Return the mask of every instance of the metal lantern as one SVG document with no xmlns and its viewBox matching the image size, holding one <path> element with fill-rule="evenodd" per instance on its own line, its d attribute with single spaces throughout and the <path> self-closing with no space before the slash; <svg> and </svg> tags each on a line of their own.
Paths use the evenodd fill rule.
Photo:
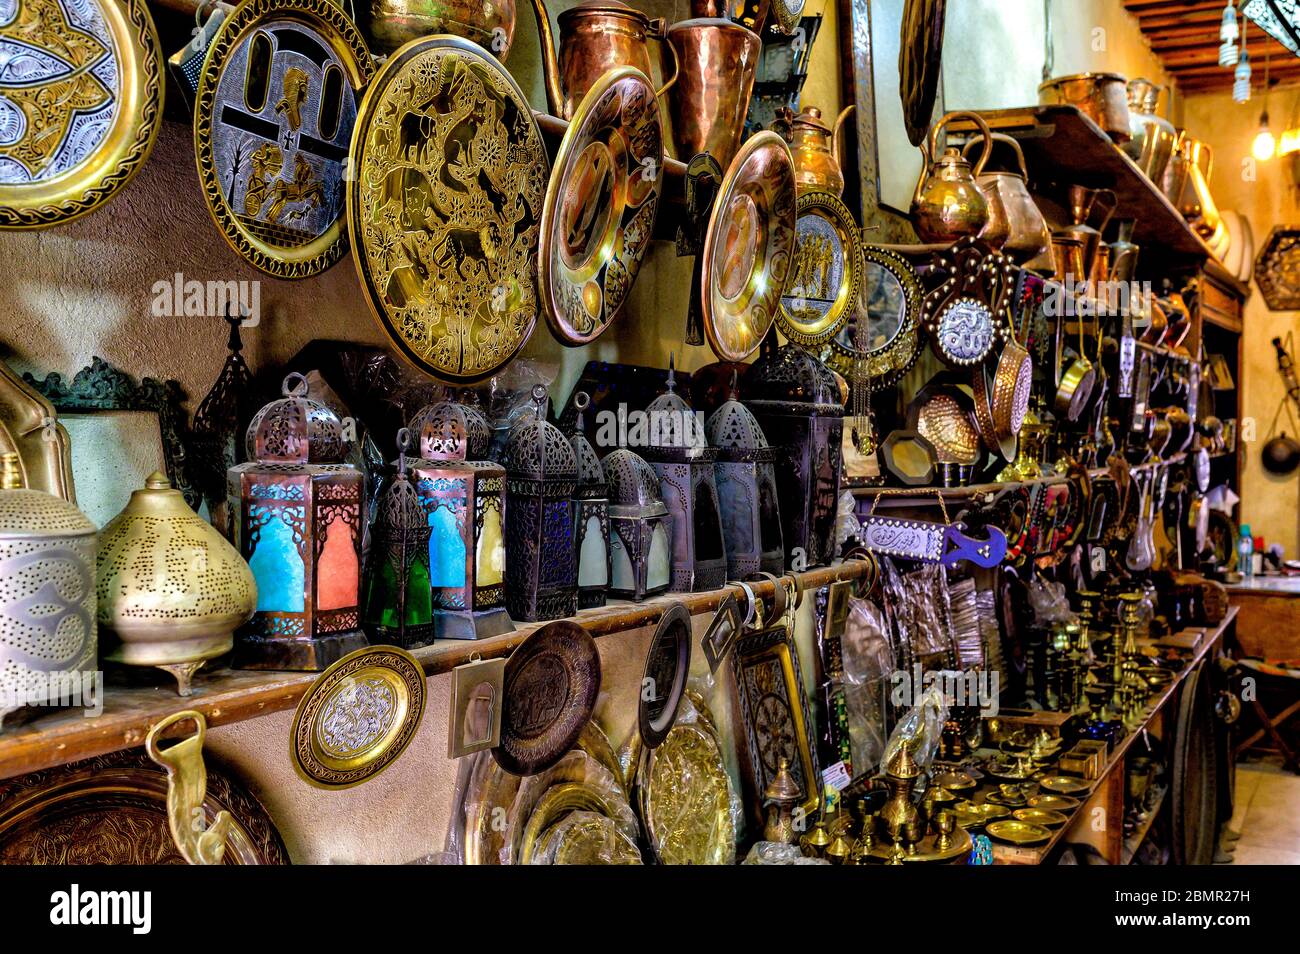
<svg viewBox="0 0 1300 954">
<path fill-rule="evenodd" d="M 607 454 L 602 463 L 608 484 L 609 502 L 611 574 L 609 594 L 613 596 L 638 601 L 665 591 L 671 582 L 672 552 L 672 526 L 670 514 L 660 496 L 660 482 L 653 468 L 632 450 L 620 449 Z"/>
<path fill-rule="evenodd" d="M 477 406 L 461 400 L 434 403 L 425 406 L 412 417 L 408 426 L 413 439 L 417 442 L 421 441 L 431 415 L 443 413 L 439 410 L 443 404 L 450 404 L 458 408 L 462 415 L 466 434 L 466 451 L 462 459 L 485 461 L 490 459 L 490 452 L 493 433 L 492 427 L 483 411 Z"/>
<path fill-rule="evenodd" d="M 810 567 L 830 562 L 834 557 L 834 529 L 842 464 L 841 449 L 844 410 L 842 394 L 835 376 L 819 359 L 795 345 L 790 344 L 770 350 L 752 365 L 744 380 L 744 400 L 776 454 L 775 466 L 787 567 Z"/>
<path fill-rule="evenodd" d="M 512 619 L 524 621 L 554 620 L 571 616 L 577 611 L 577 567 L 572 500 L 577 478 L 577 461 L 572 447 L 560 430 L 545 420 L 546 389 L 538 384 L 532 389 L 536 407 L 534 419 L 518 422 L 511 430 L 503 452 L 506 475 L 506 537 L 507 559 L 505 573 L 506 606 Z"/>
<path fill-rule="evenodd" d="M 264 406 L 250 423 L 246 436 L 249 461 L 228 470 L 228 488 L 239 550 L 252 569 L 258 590 L 257 612 L 238 638 L 232 664 L 237 668 L 318 671 L 368 642 L 359 628 L 361 545 L 364 523 L 364 474 L 344 461 L 346 446 L 339 417 L 323 403 L 307 398 L 307 379 L 295 372 L 284 379 L 283 397 Z"/>
<path fill-rule="evenodd" d="M 95 571 L 96 527 L 74 504 L 39 490 L 23 488 L 19 454 L 6 452 L 1 461 L 0 493 L 0 723 L 7 714 L 30 704 L 53 704 L 60 698 L 80 700 L 84 681 L 95 677 L 97 639 Z"/>
<path fill-rule="evenodd" d="M 408 474 L 410 431 L 404 428 L 398 432 L 397 441 L 399 449 L 395 475 L 379 495 L 371 528 L 361 623 L 372 642 L 390 644 L 409 649 L 429 644 L 435 638 L 430 582 L 430 528 L 416 490 Z"/>
<path fill-rule="evenodd" d="M 785 561 L 774 465 L 775 455 L 752 413 L 738 401 L 733 385 L 731 396 L 708 419 L 706 434 L 709 444 L 717 453 L 715 473 L 727 559 L 728 574 L 731 579 L 745 579 L 759 571 L 782 574 Z"/>
<path fill-rule="evenodd" d="M 672 576 L 670 588 L 677 593 L 718 589 L 726 583 L 727 564 L 714 473 L 716 452 L 706 445 L 704 431 L 691 407 L 675 390 L 675 375 L 670 361 L 667 390 L 646 407 L 651 439 L 644 456 L 660 478 L 660 494 L 672 517 Z"/>
<path fill-rule="evenodd" d="M 243 346 L 239 331 L 242 319 L 226 309 L 225 320 L 229 326 L 228 354 L 215 383 L 199 404 L 194 416 L 191 445 L 197 458 L 195 462 L 196 481 L 208 505 L 211 522 L 230 540 L 234 535 L 225 492 L 227 470 L 243 461 L 242 440 L 246 424 L 253 416 L 254 408 L 250 406 L 253 376 L 242 354 Z"/>
<path fill-rule="evenodd" d="M 412 423 L 419 423 L 420 458 L 410 462 L 414 484 L 428 531 L 427 544 L 435 633 L 440 638 L 476 639 L 505 634 L 514 628 L 505 607 L 504 468 L 494 462 L 467 458 L 473 447 L 486 450 L 488 430 L 484 419 L 480 437 L 474 437 L 474 419 L 464 405 L 446 402 L 429 406 L 417 414 Z"/>
<path fill-rule="evenodd" d="M 605 605 L 610 576 L 608 496 L 606 479 L 600 460 L 584 432 L 582 412 L 591 404 L 587 392 L 579 392 L 573 400 L 578 412 L 574 432 L 569 439 L 577 461 L 577 480 L 574 497 L 575 537 L 578 565 L 578 604 L 581 609 Z"/>
</svg>

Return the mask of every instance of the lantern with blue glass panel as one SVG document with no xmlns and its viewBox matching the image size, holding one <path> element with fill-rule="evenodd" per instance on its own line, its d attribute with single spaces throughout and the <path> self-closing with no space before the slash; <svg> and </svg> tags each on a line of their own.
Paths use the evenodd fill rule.
<svg viewBox="0 0 1300 954">
<path fill-rule="evenodd" d="M 232 663 L 237 668 L 309 671 L 321 671 L 346 654 L 368 644 L 360 628 L 360 590 L 364 503 L 364 474 L 344 461 L 346 447 L 341 420 L 327 405 L 307 397 L 307 381 L 301 374 L 289 374 L 283 383 L 283 397 L 264 406 L 250 423 L 246 436 L 248 462 L 228 469 L 228 489 L 238 549 L 253 571 L 259 594 L 254 618 L 239 634 Z"/>
<path fill-rule="evenodd" d="M 730 398 L 709 417 L 706 427 L 707 442 L 716 451 L 715 473 L 729 578 L 743 580 L 760 571 L 782 575 L 785 561 L 776 485 L 775 456 L 753 414 L 737 399 L 734 376 Z"/>
<path fill-rule="evenodd" d="M 578 392 L 573 399 L 578 413 L 574 432 L 570 439 L 577 463 L 577 478 L 574 497 L 575 527 L 578 568 L 578 604 L 581 609 L 605 605 L 610 576 L 608 498 L 607 485 L 602 465 L 584 430 L 583 411 L 591 405 L 587 392 Z"/>
</svg>

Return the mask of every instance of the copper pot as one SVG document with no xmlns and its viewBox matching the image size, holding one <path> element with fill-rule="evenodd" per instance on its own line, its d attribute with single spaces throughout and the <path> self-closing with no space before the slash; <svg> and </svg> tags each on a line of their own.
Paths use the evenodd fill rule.
<svg viewBox="0 0 1300 954">
<path fill-rule="evenodd" d="M 794 160 L 797 191 L 801 194 L 810 191 L 830 192 L 838 196 L 843 193 L 844 179 L 839 159 L 839 148 L 844 124 L 855 107 L 851 105 L 844 108 L 835 122 L 833 129 L 824 122 L 821 111 L 816 107 L 810 107 L 792 118 L 782 118 L 772 126 L 789 141 Z"/>
<path fill-rule="evenodd" d="M 992 143 L 991 132 L 985 120 L 975 112 L 961 111 L 947 114 L 933 127 L 927 140 L 921 147 L 924 158 L 923 168 L 915 189 L 911 207 L 911 218 L 921 241 L 928 243 L 951 243 L 968 235 L 979 235 L 989 222 L 989 205 L 977 182 L 990 155 Z M 973 169 L 956 146 L 948 146 L 941 156 L 937 156 L 939 132 L 951 121 L 959 118 L 973 121 L 983 136 L 983 152 Z"/>
<path fill-rule="evenodd" d="M 371 0 L 369 33 L 373 50 L 377 53 L 392 52 L 410 40 L 433 34 L 452 34 L 469 39 L 490 51 L 500 60 L 505 61 L 512 42 L 516 19 L 516 0 L 394 0 Z"/>
<path fill-rule="evenodd" d="M 691 0 L 692 18 L 672 25 L 667 31 L 667 37 L 679 64 L 678 81 L 669 99 L 673 143 L 676 157 L 685 162 L 702 153 L 709 153 L 724 170 L 728 168 L 740 145 L 762 44 L 759 34 L 729 20 L 724 0 Z"/>
<path fill-rule="evenodd" d="M 1080 237 L 1084 244 L 1083 271 L 1075 280 L 1080 280 L 1092 276 L 1098 248 L 1101 243 L 1101 233 L 1106 227 L 1118 204 L 1116 193 L 1109 189 L 1090 189 L 1077 185 L 1069 187 L 1069 200 L 1073 223 L 1062 230 Z"/>
<path fill-rule="evenodd" d="M 651 18 L 618 0 L 587 0 L 561 13 L 558 18 L 560 33 L 558 58 L 546 0 L 531 0 L 538 27 L 549 110 L 555 116 L 571 120 L 578 104 L 599 78 L 613 68 L 627 66 L 636 68 L 648 77 L 653 77 L 648 40 L 665 41 L 665 21 Z M 664 95 L 679 80 L 675 50 L 673 73 L 655 94 Z"/>
<path fill-rule="evenodd" d="M 1018 171 L 987 171 L 977 177 L 977 183 L 989 206 L 989 222 L 979 234 L 982 239 L 1000 249 L 1019 265 L 1036 258 L 1048 250 L 1050 237 L 1046 221 L 1027 189 L 1027 170 L 1020 144 L 1013 138 L 1001 133 L 991 133 L 992 140 L 1010 145 L 1016 154 Z M 963 154 L 968 160 L 971 147 L 981 141 L 973 138 L 965 146 Z"/>
<path fill-rule="evenodd" d="M 1039 86 L 1039 103 L 1045 105 L 1073 105 L 1091 119 L 1118 144 L 1128 141 L 1131 135 L 1126 80 L 1121 74 L 1087 72 L 1050 79 Z"/>
</svg>

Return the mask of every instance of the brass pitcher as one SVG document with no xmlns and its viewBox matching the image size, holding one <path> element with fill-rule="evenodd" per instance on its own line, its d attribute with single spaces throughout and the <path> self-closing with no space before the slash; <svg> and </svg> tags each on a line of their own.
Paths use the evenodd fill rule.
<svg viewBox="0 0 1300 954">
<path fill-rule="evenodd" d="M 1010 145 L 1016 155 L 1018 171 L 986 171 L 976 178 L 989 207 L 989 221 L 979 236 L 994 247 L 999 248 L 1017 264 L 1023 264 L 1045 253 L 1049 249 L 1050 235 L 1046 221 L 1027 188 L 1028 174 L 1023 152 L 1017 140 L 1003 133 L 991 133 L 993 141 Z M 962 154 L 969 160 L 970 149 L 980 140 L 972 139 L 966 143 Z"/>
<path fill-rule="evenodd" d="M 842 141 L 843 125 L 855 107 L 851 104 L 840 113 L 832 128 L 825 124 L 820 108 L 810 107 L 792 118 L 789 110 L 772 126 L 789 142 L 794 160 L 796 187 L 799 194 L 812 191 L 830 192 L 838 196 L 843 193 L 844 179 L 839 159 L 839 146 Z"/>
<path fill-rule="evenodd" d="M 372 50 L 377 53 L 392 52 L 411 40 L 433 34 L 452 34 L 469 39 L 490 51 L 504 63 L 512 43 L 516 19 L 516 0 L 394 0 L 371 0 L 369 32 Z"/>
<path fill-rule="evenodd" d="M 987 123 L 976 113 L 965 111 L 947 113 L 931 130 L 929 137 L 921 146 L 924 159 L 923 168 L 915 189 L 911 207 L 911 219 L 922 242 L 950 244 L 965 236 L 980 234 L 989 221 L 989 205 L 977 182 L 991 153 L 992 135 Z M 941 156 L 937 156 L 939 132 L 950 122 L 959 118 L 973 121 L 983 136 L 984 148 L 974 170 L 956 146 L 948 146 Z"/>
<path fill-rule="evenodd" d="M 1220 228 L 1222 220 L 1209 188 L 1209 182 L 1213 169 L 1213 153 L 1209 144 L 1184 134 L 1182 148 L 1186 161 L 1188 186 L 1181 211 L 1198 233 L 1205 237 L 1213 236 Z"/>
<path fill-rule="evenodd" d="M 1139 167 L 1153 183 L 1161 183 L 1179 137 L 1171 122 L 1157 114 L 1160 94 L 1167 88 L 1138 77 L 1130 81 L 1127 86 L 1131 137 L 1121 148 Z"/>
<path fill-rule="evenodd" d="M 725 0 L 691 0 L 692 18 L 673 24 L 666 33 L 679 67 L 678 81 L 669 98 L 672 139 L 676 157 L 686 163 L 700 153 L 709 153 L 724 170 L 728 168 L 740 145 L 753 88 L 762 42 L 758 34 L 728 18 Z"/>
<path fill-rule="evenodd" d="M 653 76 L 648 40 L 665 41 L 665 20 L 651 18 L 618 0 L 587 0 L 561 13 L 558 18 L 560 37 L 558 58 L 546 0 L 531 0 L 538 27 L 549 109 L 552 114 L 565 119 L 571 119 L 580 101 L 600 77 L 613 68 L 624 66 L 634 67 L 649 77 Z M 673 73 L 655 95 L 664 95 L 678 80 L 677 55 L 673 49 Z"/>
<path fill-rule="evenodd" d="M 1082 264 L 1084 271 L 1076 280 L 1091 276 L 1101 241 L 1101 233 L 1106 227 L 1118 204 L 1117 195 L 1111 189 L 1091 189 L 1077 185 L 1071 185 L 1068 192 L 1072 223 L 1061 231 L 1074 235 L 1083 241 L 1084 251 Z"/>
</svg>

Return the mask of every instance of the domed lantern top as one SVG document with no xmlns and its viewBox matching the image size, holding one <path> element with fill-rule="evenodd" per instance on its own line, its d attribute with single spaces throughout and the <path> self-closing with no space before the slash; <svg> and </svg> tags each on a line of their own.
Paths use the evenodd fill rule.
<svg viewBox="0 0 1300 954">
<path fill-rule="evenodd" d="M 784 404 L 794 411 L 841 417 L 844 412 L 839 384 L 830 369 L 812 354 L 793 344 L 787 344 L 759 358 L 753 365 L 745 377 L 746 404 Z"/>
<path fill-rule="evenodd" d="M 709 418 L 706 427 L 706 436 L 709 446 L 719 450 L 724 459 L 773 460 L 773 452 L 757 420 L 749 409 L 738 400 L 734 384 L 728 400 L 718 407 Z"/>
<path fill-rule="evenodd" d="M 463 407 L 451 402 L 441 402 L 422 409 L 412 420 L 411 428 L 417 440 L 421 458 L 430 461 L 465 461 L 469 452 L 469 430 L 468 417 Z"/>
<path fill-rule="evenodd" d="M 591 443 L 585 435 L 583 413 L 590 405 L 590 396 L 585 392 L 579 392 L 574 398 L 574 404 L 577 410 L 577 417 L 573 434 L 570 438 L 570 443 L 575 455 L 577 467 L 578 495 L 584 497 L 592 496 L 601 497 L 605 496 L 607 483 L 603 467 Z"/>
<path fill-rule="evenodd" d="M 666 514 L 667 509 L 661 498 L 659 477 L 654 470 L 642 457 L 629 449 L 617 449 L 604 458 L 603 465 L 608 483 L 610 507 L 634 508 L 646 516 Z"/>
<path fill-rule="evenodd" d="M 286 375 L 282 387 L 283 397 L 266 404 L 252 419 L 246 433 L 246 449 L 248 457 L 261 463 L 310 464 L 334 464 L 344 461 L 346 450 L 342 423 L 336 413 L 325 404 L 307 397 L 308 389 L 307 379 L 297 372 Z"/>
<path fill-rule="evenodd" d="M 511 478 L 542 481 L 573 481 L 577 478 L 578 464 L 574 450 L 569 441 L 559 429 L 545 420 L 544 413 L 546 390 L 538 384 L 532 389 L 537 411 L 534 419 L 517 423 L 510 433 L 503 456 L 506 469 Z"/>
<path fill-rule="evenodd" d="M 491 441 L 491 427 L 482 411 L 475 406 L 454 401 L 443 401 L 427 405 L 419 410 L 410 420 L 409 427 L 422 457 L 429 460 L 448 459 L 487 460 Z M 432 416 L 437 415 L 440 421 L 451 413 L 447 408 L 455 409 L 459 414 L 458 418 L 465 432 L 465 452 L 458 458 L 434 458 L 424 453 L 424 440 Z M 435 434 L 442 433 L 435 427 Z"/>
<path fill-rule="evenodd" d="M 680 449 L 698 447 L 703 443 L 703 435 L 697 430 L 693 408 L 676 390 L 675 369 L 671 354 L 666 386 L 667 390 L 648 405 L 647 414 L 650 424 L 649 447 L 657 449 Z"/>
</svg>

